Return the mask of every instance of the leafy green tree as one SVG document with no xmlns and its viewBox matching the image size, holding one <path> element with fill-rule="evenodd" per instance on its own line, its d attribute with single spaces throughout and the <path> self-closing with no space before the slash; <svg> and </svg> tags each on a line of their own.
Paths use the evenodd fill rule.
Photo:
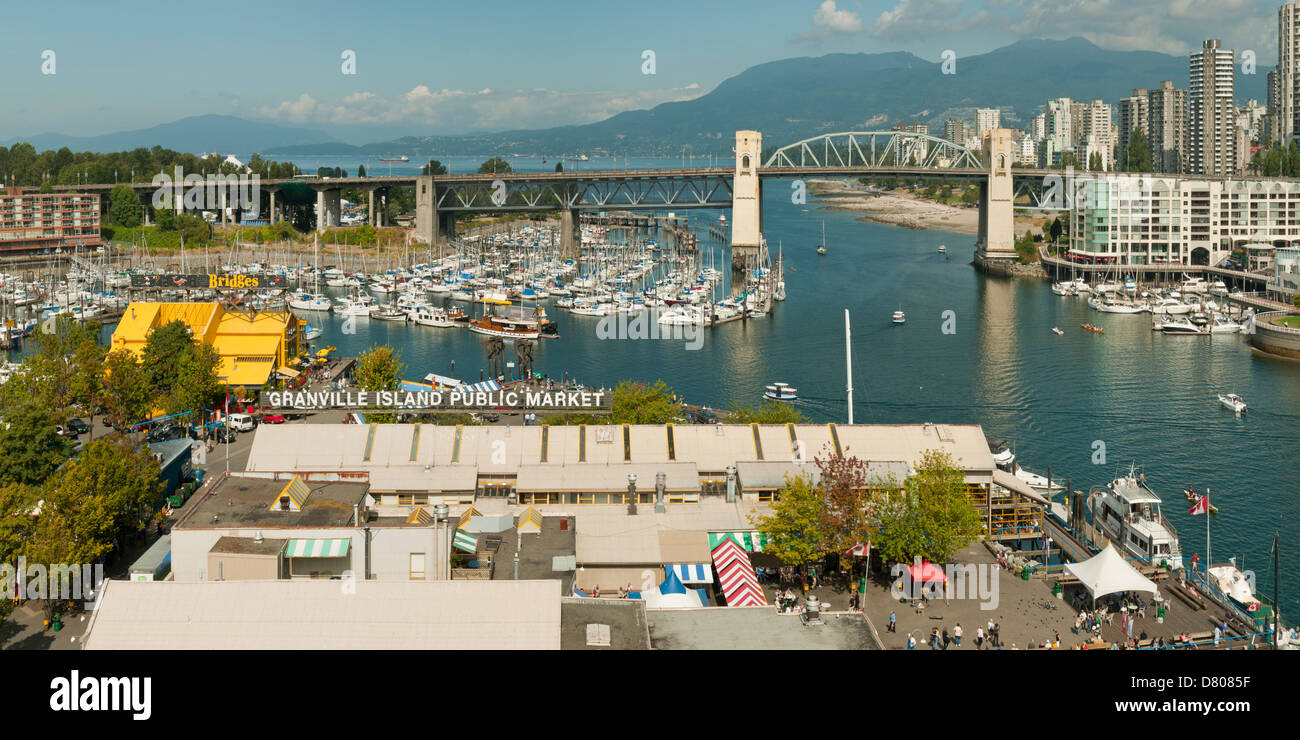
<svg viewBox="0 0 1300 740">
<path fill-rule="evenodd" d="M 153 409 L 153 394 L 149 378 L 132 352 L 124 349 L 119 349 L 108 354 L 105 363 L 105 373 L 100 396 L 106 419 L 116 429 L 123 431 L 131 424 L 136 423 L 148 417 Z"/>
<path fill-rule="evenodd" d="M 808 423 L 809 419 L 805 415 L 792 405 L 775 401 L 767 400 L 756 406 L 744 404 L 738 399 L 733 399 L 727 411 L 727 419 L 728 423 L 749 424 L 792 424 Z"/>
<path fill-rule="evenodd" d="M 1058 241 L 1064 230 L 1064 227 L 1061 219 L 1058 215 L 1053 221 L 1050 228 L 1050 232 L 1051 238 L 1054 243 Z"/>
<path fill-rule="evenodd" d="M 845 553 L 859 544 L 872 542 L 877 528 L 875 511 L 880 488 L 893 486 L 893 482 L 870 472 L 865 460 L 846 454 L 842 456 L 818 457 L 814 461 L 820 473 L 819 487 L 827 500 L 821 521 L 821 528 L 824 533 L 823 548 L 825 552 Z"/>
<path fill-rule="evenodd" d="M 1150 148 L 1143 130 L 1139 127 L 1134 129 L 1129 138 L 1128 145 L 1124 153 L 1124 164 L 1123 169 L 1128 172 L 1151 172 L 1153 168 Z"/>
<path fill-rule="evenodd" d="M 439 175 L 448 173 L 447 167 L 437 160 L 430 160 L 422 169 L 422 175 Z"/>
<path fill-rule="evenodd" d="M 610 422 L 614 424 L 662 424 L 676 422 L 681 414 L 681 407 L 672 389 L 662 380 L 657 380 L 652 386 L 642 382 L 626 380 L 619 383 L 612 392 Z"/>
<path fill-rule="evenodd" d="M 148 337 L 141 356 L 141 366 L 156 398 L 165 398 L 171 395 L 172 388 L 176 385 L 181 373 L 181 364 L 191 352 L 195 343 L 189 328 L 183 321 L 176 320 L 152 330 Z"/>
<path fill-rule="evenodd" d="M 166 411 L 171 414 L 193 411 L 205 408 L 220 391 L 220 382 L 217 374 L 220 364 L 220 357 L 213 347 L 205 343 L 193 343 L 189 352 L 180 356 L 177 368 L 179 373 L 177 380 L 166 399 Z"/>
<path fill-rule="evenodd" d="M 483 174 L 497 174 L 510 173 L 513 171 L 511 166 L 507 161 L 500 157 L 492 157 L 481 164 L 478 169 L 478 173 Z"/>
<path fill-rule="evenodd" d="M 976 187 L 969 187 L 962 192 L 961 199 L 962 203 L 968 206 L 974 206 L 979 204 L 979 189 Z"/>
<path fill-rule="evenodd" d="M 366 177 L 366 170 L 364 165 L 358 165 L 358 169 L 356 177 L 361 178 Z"/>
<path fill-rule="evenodd" d="M 143 214 L 143 209 L 138 196 L 129 185 L 122 184 L 113 188 L 110 193 L 109 217 L 113 224 L 124 227 L 133 228 L 141 225 Z"/>
<path fill-rule="evenodd" d="M 1065 152 L 1061 154 L 1059 167 L 1063 169 L 1070 167 L 1078 168 L 1079 164 L 1077 156 L 1072 152 Z"/>
<path fill-rule="evenodd" d="M 39 192 L 43 194 L 48 194 L 54 192 L 54 184 L 51 180 L 47 179 L 43 180 L 40 186 Z"/>
<path fill-rule="evenodd" d="M 981 523 L 979 515 L 967 496 L 963 472 L 948 453 L 937 450 L 927 450 L 916 465 L 914 474 L 905 481 L 901 489 L 887 490 L 878 508 L 880 528 L 875 541 L 876 547 L 887 561 L 908 562 L 918 556 L 936 562 L 946 562 L 981 534 Z"/>
<path fill-rule="evenodd" d="M 20 554 L 33 526 L 32 518 L 29 514 L 39 499 L 39 489 L 18 483 L 8 483 L 0 487 L 0 563 L 11 563 Z M 0 597 L 0 602 L 8 601 Z"/>
<path fill-rule="evenodd" d="M 767 514 L 749 513 L 749 522 L 767 535 L 766 553 L 773 555 L 789 565 L 801 566 L 822 557 L 826 551 L 824 547 L 828 537 L 822 526 L 826 516 L 827 500 L 820 489 L 812 483 L 810 476 L 787 477 L 785 484 Z"/>
<path fill-rule="evenodd" d="M 557 162 L 554 172 L 560 173 L 564 172 L 563 163 L 561 162 Z"/>
<path fill-rule="evenodd" d="M 70 445 L 57 434 L 57 425 L 66 420 L 57 417 L 55 411 L 35 397 L 6 401 L 4 421 L 0 426 L 0 484 L 17 483 L 28 485 L 40 485 L 67 457 Z M 16 376 L 4 385 L 23 384 L 24 380 Z"/>
<path fill-rule="evenodd" d="M 92 410 L 102 374 L 102 364 L 105 348 L 98 343 L 98 324 L 77 322 L 71 314 L 62 314 L 52 319 L 45 319 L 35 337 L 35 351 L 27 357 L 24 363 L 24 381 L 16 386 L 22 393 L 36 397 L 56 414 L 66 415 L 72 410 L 88 413 Z"/>
<path fill-rule="evenodd" d="M 373 347 L 358 357 L 356 367 L 356 379 L 359 387 L 363 390 L 374 391 L 397 390 L 406 366 L 401 361 L 399 353 L 389 346 L 382 345 Z"/>
<path fill-rule="evenodd" d="M 1093 152 L 1088 159 L 1088 169 L 1091 171 L 1104 171 L 1104 166 L 1100 152 Z"/>
</svg>

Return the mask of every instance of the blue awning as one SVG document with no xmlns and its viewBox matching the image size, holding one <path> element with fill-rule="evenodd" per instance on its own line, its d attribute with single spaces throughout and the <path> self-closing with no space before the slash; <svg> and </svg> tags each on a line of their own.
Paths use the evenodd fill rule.
<svg viewBox="0 0 1300 740">
<path fill-rule="evenodd" d="M 712 569 L 711 564 L 695 564 L 671 564 L 666 566 L 666 570 L 672 572 L 684 584 L 709 584 L 713 582 Z"/>
</svg>

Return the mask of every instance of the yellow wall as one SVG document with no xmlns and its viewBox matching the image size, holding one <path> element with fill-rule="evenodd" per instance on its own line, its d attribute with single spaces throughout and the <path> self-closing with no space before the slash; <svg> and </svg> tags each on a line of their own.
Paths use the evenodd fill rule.
<svg viewBox="0 0 1300 740">
<path fill-rule="evenodd" d="M 257 312 L 248 314 L 228 311 L 218 303 L 168 303 L 132 302 L 127 308 L 112 337 L 111 346 L 113 350 L 125 348 L 140 356 L 151 331 L 177 320 L 184 321 L 197 341 L 201 340 L 213 347 L 221 359 L 218 374 L 222 381 L 231 385 L 259 387 L 265 384 L 271 372 L 295 359 L 300 345 L 300 324 L 290 311 Z"/>
</svg>

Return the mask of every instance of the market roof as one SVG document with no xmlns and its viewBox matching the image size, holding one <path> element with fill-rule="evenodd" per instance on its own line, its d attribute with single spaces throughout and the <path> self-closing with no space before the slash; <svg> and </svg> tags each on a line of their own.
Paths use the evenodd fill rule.
<svg viewBox="0 0 1300 740">
<path fill-rule="evenodd" d="M 341 589 L 335 580 L 281 580 L 267 581 L 144 582 L 108 581 L 83 639 L 84 649 L 121 649 L 218 650 L 241 649 L 267 650 L 330 649 L 556 650 L 560 648 L 560 582 L 556 580 L 420 581 L 357 581 L 354 590 Z"/>
<path fill-rule="evenodd" d="M 271 505 L 281 494 L 290 480 L 233 475 L 219 479 L 197 502 L 192 504 L 175 528 L 212 528 L 225 529 L 245 527 L 342 527 L 352 525 L 356 507 L 363 507 L 368 485 L 364 483 L 333 481 L 304 481 L 309 494 L 303 498 L 300 511 L 271 510 Z"/>
<path fill-rule="evenodd" d="M 637 475 L 636 485 L 638 492 L 655 491 L 657 473 L 665 473 L 665 490 L 696 490 L 700 488 L 698 469 L 694 463 L 676 462 L 672 463 L 586 464 L 579 463 L 558 465 L 544 464 L 527 464 L 519 467 L 517 489 L 521 491 L 628 491 L 629 475 Z"/>
</svg>

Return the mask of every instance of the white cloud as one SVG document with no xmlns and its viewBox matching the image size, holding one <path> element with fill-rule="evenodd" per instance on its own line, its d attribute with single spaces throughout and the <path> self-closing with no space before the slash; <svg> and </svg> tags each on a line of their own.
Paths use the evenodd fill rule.
<svg viewBox="0 0 1300 740">
<path fill-rule="evenodd" d="M 810 41 L 819 41 L 836 34 L 844 34 L 848 35 L 860 33 L 864 27 L 863 21 L 857 13 L 847 10 L 838 9 L 835 0 L 823 0 L 813 15 L 813 29 L 800 36 L 799 40 Z"/>
<path fill-rule="evenodd" d="M 318 102 L 305 94 L 297 100 L 259 109 L 262 114 L 273 119 L 352 126 L 393 125 L 410 126 L 413 134 L 431 128 L 442 134 L 523 128 L 541 128 L 550 126 L 596 122 L 628 110 L 649 108 L 664 102 L 690 100 L 704 94 L 699 84 L 693 83 L 683 87 L 626 92 L 566 92 L 542 88 L 510 91 L 485 88 L 477 92 L 449 89 L 434 90 L 421 83 L 404 93 L 388 96 L 365 92 L 354 93 L 336 101 Z"/>
<path fill-rule="evenodd" d="M 871 34 L 877 38 L 899 39 L 920 38 L 939 34 L 958 32 L 983 25 L 990 19 L 984 10 L 962 16 L 963 0 L 897 0 L 896 6 L 881 13 L 872 25 Z"/>
</svg>

